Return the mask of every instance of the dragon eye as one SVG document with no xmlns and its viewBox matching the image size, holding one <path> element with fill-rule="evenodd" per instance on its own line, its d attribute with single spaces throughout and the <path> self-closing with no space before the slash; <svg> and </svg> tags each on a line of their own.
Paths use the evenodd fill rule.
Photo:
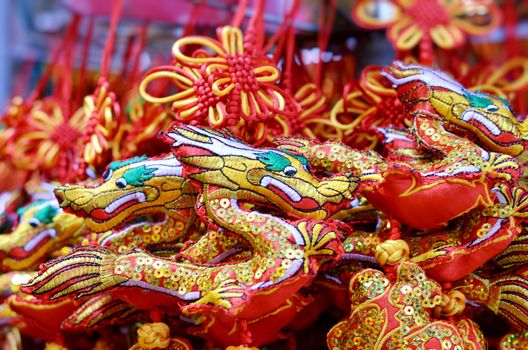
<svg viewBox="0 0 528 350">
<path fill-rule="evenodd" d="M 113 173 L 112 169 L 107 169 L 103 174 L 103 179 L 104 181 L 108 181 L 111 177 L 113 174 Z"/>
<path fill-rule="evenodd" d="M 486 110 L 489 112 L 495 112 L 499 110 L 499 107 L 493 104 L 486 106 Z"/>
<path fill-rule="evenodd" d="M 287 176 L 293 176 L 297 173 L 297 169 L 291 166 L 287 166 L 283 171 L 283 173 Z"/>
<path fill-rule="evenodd" d="M 125 179 L 124 178 L 120 178 L 116 180 L 116 186 L 119 188 L 125 188 L 127 185 L 127 183 Z"/>
<path fill-rule="evenodd" d="M 40 220 L 39 220 L 35 218 L 32 218 L 28 220 L 28 224 L 32 227 L 35 228 L 39 226 L 40 224 Z"/>
</svg>

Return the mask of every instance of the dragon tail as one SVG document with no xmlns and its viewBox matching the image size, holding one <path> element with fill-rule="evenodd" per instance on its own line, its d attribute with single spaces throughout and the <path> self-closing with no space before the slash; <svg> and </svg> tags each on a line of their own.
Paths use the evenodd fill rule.
<svg viewBox="0 0 528 350">
<path fill-rule="evenodd" d="M 509 246 L 503 251 L 496 255 L 493 259 L 495 263 L 503 269 L 508 269 L 518 267 L 524 265 L 528 263 L 528 257 L 526 254 L 528 247 L 528 235 L 522 234 L 515 238 Z"/>
<path fill-rule="evenodd" d="M 520 330 L 528 328 L 528 268 L 525 266 L 515 271 L 514 273 L 506 275 L 491 281 L 491 285 L 497 287 L 499 291 L 496 306 L 497 313 L 506 319 L 511 325 Z"/>
<path fill-rule="evenodd" d="M 456 288 L 464 293 L 467 298 L 472 301 L 485 306 L 496 314 L 501 316 L 508 321 L 510 325 L 519 330 L 528 329 L 528 266 L 524 266 L 516 270 L 507 272 L 497 277 L 490 279 L 484 278 L 475 274 L 470 274 L 464 278 Z"/>
<path fill-rule="evenodd" d="M 73 297 L 77 299 L 111 289 L 121 283 L 118 277 L 113 275 L 113 269 L 116 256 L 108 250 L 92 248 L 81 248 L 66 256 L 51 261 L 42 265 L 38 274 L 34 279 L 22 287 L 22 291 L 29 294 L 36 295 L 43 299 L 52 300 L 59 300 L 64 298 Z"/>
<path fill-rule="evenodd" d="M 109 294 L 103 294 L 92 298 L 80 307 L 62 323 L 62 328 L 70 330 L 94 329 L 116 324 L 122 324 L 135 319 L 142 312 L 127 303 L 114 298 Z"/>
</svg>

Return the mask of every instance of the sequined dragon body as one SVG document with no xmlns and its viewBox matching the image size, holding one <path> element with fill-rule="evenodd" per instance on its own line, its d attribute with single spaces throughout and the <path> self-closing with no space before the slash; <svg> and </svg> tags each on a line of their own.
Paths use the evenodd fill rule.
<svg viewBox="0 0 528 350">
<path fill-rule="evenodd" d="M 322 221 L 347 205 L 358 183 L 342 175 L 320 181 L 309 172 L 307 158 L 276 149 L 258 149 L 251 147 L 228 135 L 195 127 L 175 125 L 163 136 L 172 146 L 178 160 L 172 158 L 171 164 L 181 164 L 183 170 L 180 174 L 199 195 L 189 190 L 196 202 L 195 210 L 207 227 L 204 233 L 195 243 L 187 244 L 181 251 L 167 258 L 144 250 L 133 250 L 124 254 L 100 247 L 82 248 L 65 257 L 48 264 L 25 290 L 35 295 L 52 300 L 109 294 L 140 309 L 159 310 L 174 315 L 183 314 L 199 326 L 196 333 L 213 334 L 215 328 L 233 328 L 247 341 L 249 334 L 238 320 L 262 319 L 278 308 L 298 303 L 295 292 L 312 280 L 321 266 L 338 258 L 341 254 L 340 233 L 335 225 Z M 90 192 L 77 187 L 58 189 L 57 194 L 66 210 L 87 216 L 87 227 L 108 229 L 112 223 L 153 213 L 148 208 L 151 194 L 145 190 L 151 180 L 142 175 L 142 184 L 137 187 L 139 181 L 126 174 L 142 163 L 129 160 L 125 166 L 111 165 L 113 172 L 99 188 L 115 189 L 114 205 L 97 200 L 98 187 Z M 154 175 L 151 165 L 156 161 L 150 161 L 141 172 Z M 158 195 L 173 199 L 181 197 L 159 191 Z M 150 298 L 141 297 L 146 290 L 157 296 Z M 107 211 L 115 212 L 119 219 L 113 220 Z M 197 248 L 208 246 L 208 255 Z M 263 306 L 253 309 L 253 301 Z M 171 186 L 164 184 L 164 192 Z M 288 214 L 277 216 L 281 211 Z"/>
<path fill-rule="evenodd" d="M 347 254 L 356 257 L 366 252 L 344 247 L 342 241 L 350 243 L 356 232 L 344 232 L 342 224 L 333 220 L 357 201 L 353 196 L 360 194 L 389 218 L 387 222 L 405 224 L 411 233 L 403 237 L 412 248 L 411 262 L 417 264 L 438 281 L 454 281 L 470 273 L 503 249 L 517 236 L 526 217 L 526 191 L 517 184 L 522 168 L 514 156 L 524 151 L 523 126 L 516 121 L 504 100 L 487 95 L 468 91 L 442 73 L 424 67 L 395 64 L 384 74 L 392 83 L 414 124 L 409 133 L 388 129 L 379 130 L 383 135 L 389 156 L 355 150 L 337 142 L 321 143 L 293 138 L 281 139 L 278 148 L 260 149 L 247 145 L 227 133 L 180 124 L 173 125 L 160 136 L 171 145 L 173 154 L 150 158 L 135 158 L 110 164 L 99 187 L 67 186 L 57 189 L 56 193 L 63 210 L 85 218 L 86 226 L 98 234 L 89 246 L 46 264 L 24 290 L 44 300 L 59 302 L 66 300 L 88 300 L 65 324 L 74 328 L 98 323 L 93 311 L 111 306 L 123 311 L 120 315 L 139 310 L 180 317 L 189 331 L 220 343 L 258 344 L 265 340 L 253 338 L 250 332 L 265 321 L 279 329 L 292 320 L 296 312 L 310 302 L 297 292 L 312 282 L 319 271 Z M 383 239 L 400 238 L 398 227 L 394 225 Z M 396 151 L 401 145 L 415 150 L 410 153 Z M 323 180 L 314 174 L 332 174 Z"/>
<path fill-rule="evenodd" d="M 521 165 L 513 156 L 495 151 L 519 154 L 524 150 L 524 141 L 515 132 L 521 129 L 505 101 L 492 96 L 468 91 L 444 74 L 424 67 L 395 64 L 384 74 L 393 84 L 413 120 L 413 126 L 410 134 L 388 129 L 380 130 L 389 149 L 389 157 L 383 157 L 375 152 L 358 151 L 339 143 L 329 142 L 323 144 L 299 139 L 282 139 L 282 148 L 302 152 L 317 170 L 338 174 L 351 173 L 359 178 L 359 191 L 372 205 L 400 223 L 419 231 L 436 229 L 437 233 L 409 238 L 413 253 L 412 261 L 417 262 L 439 281 L 454 281 L 476 269 L 506 247 L 521 232 L 521 223 L 526 219 L 526 191 L 518 186 L 518 180 L 522 172 Z M 485 132 L 494 120 L 498 121 L 494 128 L 509 125 L 499 136 Z M 470 114 L 475 121 L 480 113 L 488 121 L 486 129 L 484 124 L 464 121 Z M 449 131 L 454 129 L 470 134 L 482 147 L 464 137 Z M 395 150 L 406 146 L 416 150 L 412 154 L 399 155 Z M 446 225 L 456 219 L 459 223 L 455 230 L 445 230 Z M 473 129 L 480 126 L 485 129 L 478 133 Z"/>
</svg>

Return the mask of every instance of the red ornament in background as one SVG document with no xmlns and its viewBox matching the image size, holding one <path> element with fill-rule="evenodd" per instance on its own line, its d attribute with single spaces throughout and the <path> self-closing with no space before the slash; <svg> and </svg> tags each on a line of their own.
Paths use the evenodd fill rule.
<svg viewBox="0 0 528 350">
<path fill-rule="evenodd" d="M 388 28 L 387 34 L 395 49 L 402 55 L 418 46 L 419 50 L 419 59 L 422 64 L 432 64 L 435 60 L 432 43 L 445 50 L 461 47 L 466 41 L 468 35 L 485 35 L 496 29 L 500 25 L 501 13 L 498 7 L 494 2 L 486 0 L 473 0 L 469 1 L 459 0 L 452 1 L 434 0 L 385 0 L 381 1 L 371 0 L 360 0 L 355 2 L 352 11 L 352 16 L 358 25 L 372 29 Z"/>
</svg>

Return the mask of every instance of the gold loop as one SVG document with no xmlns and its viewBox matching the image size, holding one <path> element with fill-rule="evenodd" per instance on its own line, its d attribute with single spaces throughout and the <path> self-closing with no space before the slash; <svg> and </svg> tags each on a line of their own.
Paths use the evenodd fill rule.
<svg viewBox="0 0 528 350">
<path fill-rule="evenodd" d="M 196 91 L 192 88 L 193 84 L 192 80 L 178 73 L 167 71 L 158 71 L 149 74 L 142 80 L 139 86 L 139 91 L 142 97 L 147 101 L 153 103 L 164 103 L 176 101 L 187 97 L 191 95 Z M 147 91 L 147 87 L 150 82 L 160 78 L 167 78 L 175 80 L 180 82 L 189 87 L 189 88 L 181 92 L 171 95 L 163 97 L 157 97 L 150 95 Z"/>
<path fill-rule="evenodd" d="M 172 53 L 175 58 L 183 63 L 199 65 L 206 63 L 225 63 L 225 59 L 222 57 L 191 57 L 186 55 L 182 53 L 181 47 L 188 45 L 199 45 L 204 46 L 212 50 L 219 55 L 224 55 L 225 53 L 224 49 L 217 44 L 213 39 L 207 37 L 197 36 L 190 36 L 188 37 L 184 37 L 176 41 L 173 45 L 172 49 Z"/>
</svg>

